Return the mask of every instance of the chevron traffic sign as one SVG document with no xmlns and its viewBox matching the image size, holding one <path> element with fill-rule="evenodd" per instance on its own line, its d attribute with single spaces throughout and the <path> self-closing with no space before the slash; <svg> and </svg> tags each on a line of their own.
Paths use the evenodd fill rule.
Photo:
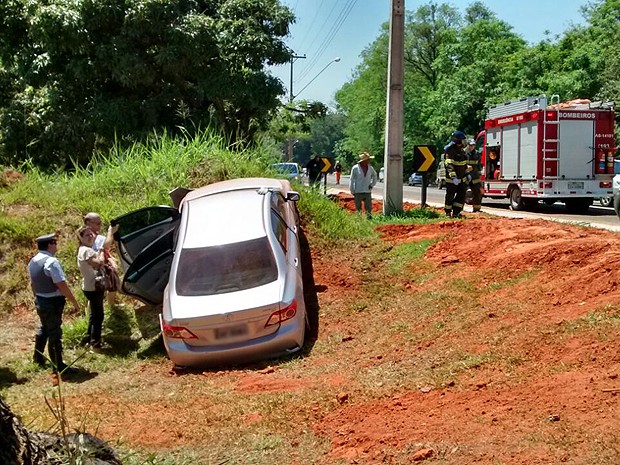
<svg viewBox="0 0 620 465">
<path fill-rule="evenodd" d="M 319 160 L 322 165 L 321 169 L 321 173 L 332 173 L 333 171 L 333 167 L 335 163 L 334 159 L 329 157 L 319 157 Z"/>
<path fill-rule="evenodd" d="M 412 171 L 417 172 L 426 172 L 430 170 L 434 166 L 436 150 L 436 146 L 424 145 L 414 145 L 414 151 L 413 164 Z"/>
</svg>

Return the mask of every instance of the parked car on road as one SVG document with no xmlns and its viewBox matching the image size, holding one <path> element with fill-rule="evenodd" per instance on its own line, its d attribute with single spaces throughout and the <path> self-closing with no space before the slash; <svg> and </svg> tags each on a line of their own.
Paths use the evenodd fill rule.
<svg viewBox="0 0 620 465">
<path fill-rule="evenodd" d="M 271 165 L 271 167 L 277 171 L 277 172 L 282 174 L 284 178 L 288 179 L 290 181 L 300 181 L 302 176 L 302 171 L 297 163 L 289 162 L 283 162 Z"/>
<path fill-rule="evenodd" d="M 126 270 L 122 286 L 124 292 L 152 305 L 162 304 L 160 323 L 165 348 L 172 362 L 179 366 L 201 366 L 244 362 L 299 350 L 303 345 L 307 321 L 304 299 L 299 239 L 300 227 L 296 203 L 300 195 L 291 189 L 288 181 L 263 178 L 247 178 L 220 182 L 188 192 L 182 199 L 178 209 L 169 207 L 148 207 L 126 214 L 111 222 L 120 225 L 115 237 L 123 266 Z"/>
<path fill-rule="evenodd" d="M 407 184 L 410 186 L 418 185 L 422 185 L 423 183 L 423 176 L 421 173 L 415 172 L 410 175 Z"/>
</svg>

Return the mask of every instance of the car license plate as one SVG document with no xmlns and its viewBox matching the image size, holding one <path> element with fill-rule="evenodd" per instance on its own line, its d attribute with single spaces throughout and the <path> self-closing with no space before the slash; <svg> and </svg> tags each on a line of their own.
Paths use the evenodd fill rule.
<svg viewBox="0 0 620 465">
<path fill-rule="evenodd" d="M 237 325 L 224 327 L 215 329 L 215 339 L 227 339 L 234 338 L 240 336 L 247 335 L 248 331 L 247 325 L 243 324 Z"/>
<path fill-rule="evenodd" d="M 584 189 L 584 182 L 568 182 L 568 189 Z"/>
</svg>

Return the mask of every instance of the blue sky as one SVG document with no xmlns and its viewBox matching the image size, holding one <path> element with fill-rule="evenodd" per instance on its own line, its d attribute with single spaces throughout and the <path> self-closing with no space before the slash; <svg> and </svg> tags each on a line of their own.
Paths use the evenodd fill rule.
<svg viewBox="0 0 620 465">
<path fill-rule="evenodd" d="M 318 100 L 331 105 L 336 91 L 346 82 L 350 80 L 354 69 L 361 61 L 360 54 L 379 34 L 383 23 L 389 20 L 391 0 L 280 0 L 294 11 L 297 19 L 286 42 L 297 55 L 305 55 L 306 59 L 297 59 L 293 65 L 293 95 L 299 95 L 298 99 Z M 545 38 L 545 30 L 549 31 L 552 37 L 559 35 L 573 24 L 585 24 L 580 11 L 581 6 L 587 4 L 588 0 L 488 0 L 483 3 L 501 19 L 513 26 L 513 31 L 531 43 L 536 43 Z M 291 65 L 287 64 L 271 68 L 272 73 L 284 82 L 288 98 L 289 94 Z M 453 0 L 448 3 L 462 12 L 473 1 Z M 405 0 L 406 10 L 413 10 L 426 2 Z M 341 58 L 335 63 L 334 58 Z"/>
</svg>

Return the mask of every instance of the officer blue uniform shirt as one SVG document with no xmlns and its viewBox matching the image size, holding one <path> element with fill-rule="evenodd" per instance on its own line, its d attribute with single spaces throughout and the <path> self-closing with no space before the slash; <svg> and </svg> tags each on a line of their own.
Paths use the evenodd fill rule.
<svg viewBox="0 0 620 465">
<path fill-rule="evenodd" d="M 42 297 L 55 297 L 64 295 L 55 286 L 52 290 L 48 281 L 45 277 L 49 278 L 55 284 L 66 280 L 61 264 L 56 257 L 46 250 L 39 250 L 37 254 L 30 260 L 28 267 L 34 290 L 35 295 Z M 36 243 L 48 242 L 56 239 L 56 234 L 50 234 L 41 236 L 36 239 Z M 41 268 L 43 276 L 39 275 Z"/>
</svg>

